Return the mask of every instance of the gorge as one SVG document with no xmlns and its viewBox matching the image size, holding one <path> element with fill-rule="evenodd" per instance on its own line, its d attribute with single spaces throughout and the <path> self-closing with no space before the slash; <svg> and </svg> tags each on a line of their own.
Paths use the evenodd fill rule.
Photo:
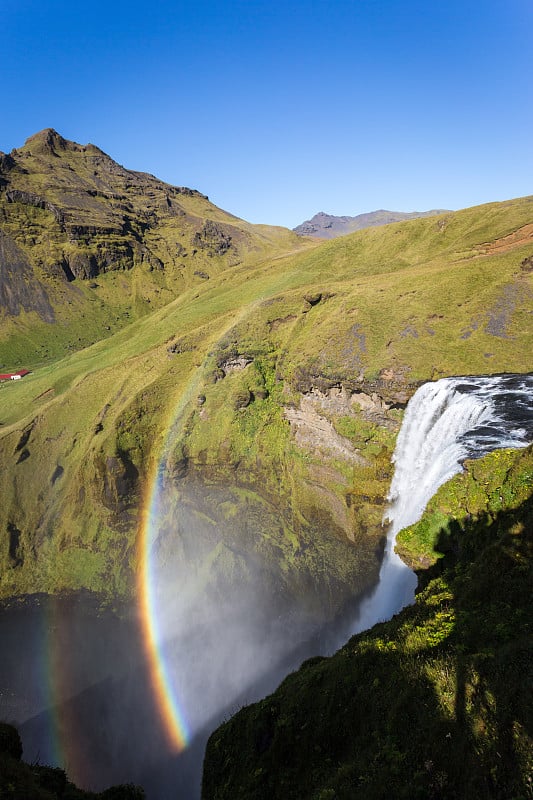
<svg viewBox="0 0 533 800">
<path fill-rule="evenodd" d="M 285 679 L 276 692 L 259 703 L 243 709 L 209 738 L 201 796 L 206 800 L 232 798 L 359 798 L 496 797 L 517 796 L 529 785 L 531 714 L 531 562 L 533 461 L 532 434 L 532 375 L 445 379 L 434 384 L 425 384 L 411 401 L 397 445 L 388 546 L 376 591 L 363 603 L 354 628 L 360 632 L 329 658 L 312 658 Z M 417 570 L 420 582 L 415 604 L 365 633 L 365 628 L 412 602 L 412 574 L 392 551 L 396 529 L 408 524 L 399 537 L 399 551 L 408 556 L 425 551 L 429 528 L 431 557 Z M 441 485 L 418 526 L 416 521 L 424 496 Z M 465 462 L 466 471 L 447 483 L 443 482 L 460 469 L 460 462 L 473 454 L 477 459 Z M 447 435 L 434 437 L 435 429 L 445 427 Z M 410 470 L 404 461 L 406 452 L 413 456 Z M 450 516 L 450 499 L 457 512 Z"/>
</svg>

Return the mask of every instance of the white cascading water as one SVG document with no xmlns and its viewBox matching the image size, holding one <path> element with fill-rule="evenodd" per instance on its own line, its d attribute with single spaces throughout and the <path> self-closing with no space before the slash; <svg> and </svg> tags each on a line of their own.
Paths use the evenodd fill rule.
<svg viewBox="0 0 533 800">
<path fill-rule="evenodd" d="M 390 522 L 386 547 L 377 587 L 362 603 L 352 633 L 367 629 L 377 622 L 388 619 L 414 600 L 417 578 L 393 550 L 397 533 L 420 518 L 429 500 L 440 486 L 461 470 L 465 458 L 479 457 L 495 449 L 524 447 L 533 440 L 533 375 L 508 375 L 485 377 L 461 377 L 447 378 L 421 386 L 408 404 L 393 456 L 395 470 L 388 499 L 389 505 L 385 518 Z"/>
</svg>

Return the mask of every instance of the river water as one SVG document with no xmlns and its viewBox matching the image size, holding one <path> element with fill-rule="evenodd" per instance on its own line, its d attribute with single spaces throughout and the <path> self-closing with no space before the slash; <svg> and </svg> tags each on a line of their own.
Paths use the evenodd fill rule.
<svg viewBox="0 0 533 800">
<path fill-rule="evenodd" d="M 283 652 L 241 696 L 234 696 L 226 709 L 217 708 L 180 755 L 170 752 L 152 691 L 135 608 L 101 609 L 96 598 L 87 593 L 61 597 L 35 596 L 11 602 L 0 609 L 0 717 L 17 725 L 22 736 L 25 761 L 64 766 L 72 779 L 86 788 L 101 789 L 113 783 L 132 782 L 145 786 L 149 800 L 193 800 L 200 796 L 201 765 L 207 736 L 222 720 L 241 706 L 269 693 L 285 675 L 310 655 L 329 654 L 349 636 L 393 615 L 413 600 L 417 578 L 394 553 L 394 539 L 399 530 L 417 520 L 436 489 L 460 469 L 464 459 L 502 447 L 522 447 L 533 439 L 533 376 L 507 376 L 449 378 L 422 386 L 409 402 L 394 454 L 395 473 L 390 492 L 388 516 L 390 523 L 384 559 L 377 588 L 360 604 L 357 614 L 329 629 L 329 637 L 319 635 Z"/>
</svg>

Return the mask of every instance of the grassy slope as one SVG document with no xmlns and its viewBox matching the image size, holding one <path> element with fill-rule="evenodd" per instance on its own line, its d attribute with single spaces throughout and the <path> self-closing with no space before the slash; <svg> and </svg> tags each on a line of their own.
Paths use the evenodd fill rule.
<svg viewBox="0 0 533 800">
<path fill-rule="evenodd" d="M 533 766 L 532 645 L 532 504 L 533 448 L 525 450 L 497 452 L 469 465 L 468 470 L 443 486 L 420 522 L 401 536 L 402 547 L 408 541 L 412 559 L 432 554 L 433 567 L 419 574 L 422 586 L 414 606 L 368 632 L 354 637 L 334 657 L 312 659 L 287 678 L 273 695 L 241 711 L 212 735 L 207 748 L 202 796 L 207 800 L 254 798 L 345 800 L 388 798 L 530 798 Z"/>
<path fill-rule="evenodd" d="M 146 477 L 157 462 L 170 420 L 181 410 L 170 467 L 185 460 L 191 471 L 217 484 L 238 485 L 283 514 L 283 529 L 272 534 L 270 560 L 282 549 L 292 581 L 302 569 L 321 581 L 319 565 L 307 553 L 321 547 L 320 533 L 313 527 L 317 509 L 325 508 L 326 518 L 320 527 L 331 532 L 325 546 L 330 563 L 350 562 L 340 595 L 345 597 L 355 573 L 372 575 L 378 567 L 374 550 L 379 537 L 380 503 L 389 481 L 388 462 L 393 436 L 376 445 L 380 435 L 353 411 L 347 419 L 334 419 L 337 429 L 352 439 L 369 461 L 367 468 L 328 458 L 329 474 L 319 474 L 325 457 L 295 446 L 282 407 L 299 402 L 301 391 L 315 385 L 342 383 L 359 389 L 372 381 L 385 395 L 389 387 L 451 373 L 521 371 L 531 369 L 532 333 L 529 318 L 531 274 L 520 267 L 532 250 L 528 240 L 488 256 L 487 245 L 530 223 L 533 206 L 529 198 L 363 232 L 302 252 L 229 266 L 104 340 L 37 369 L 21 383 L 0 385 L 0 459 L 4 474 L 12 476 L 2 487 L 0 527 L 12 533 L 3 540 L 1 593 L 86 586 L 101 591 L 128 593 L 136 558 L 137 513 Z M 213 383 L 219 363 L 236 352 L 255 359 L 246 369 Z M 112 296 L 125 274 L 108 273 L 97 279 Z M 235 518 L 244 500 L 209 511 Z M 359 564 L 346 535 L 351 529 L 365 553 Z M 257 399 L 245 408 L 235 408 L 240 393 L 251 390 Z M 312 307 L 304 297 L 321 292 L 322 300 Z M 201 413 L 196 400 L 205 395 Z M 207 202 L 194 196 L 191 203 Z"/>
</svg>

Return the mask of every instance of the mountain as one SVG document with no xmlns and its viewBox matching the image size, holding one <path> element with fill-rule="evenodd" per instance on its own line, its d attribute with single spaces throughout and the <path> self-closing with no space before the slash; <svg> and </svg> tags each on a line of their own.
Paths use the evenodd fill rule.
<svg viewBox="0 0 533 800">
<path fill-rule="evenodd" d="M 145 592 L 147 536 L 154 536 L 149 552 L 170 580 L 173 604 L 183 598 L 185 625 L 201 619 L 203 636 L 224 629 L 234 656 L 244 649 L 228 635 L 242 622 L 264 648 L 249 663 L 256 666 L 324 630 L 376 583 L 384 545 L 382 519 L 392 472 L 391 457 L 406 403 L 421 382 L 444 376 L 531 370 L 532 334 L 533 197 L 367 229 L 323 243 L 304 239 L 287 230 L 250 225 L 217 208 L 196 191 L 168 186 L 151 176 L 126 170 L 93 146 L 71 144 L 52 131 L 44 131 L 2 159 L 0 199 L 1 358 L 6 372 L 31 369 L 21 380 L 0 382 L 0 597 L 88 589 L 113 603 Z M 474 510 L 493 501 L 494 485 L 486 478 L 478 480 L 470 502 Z M 384 739 L 383 752 L 393 770 L 403 762 L 395 739 Z M 198 663 L 212 662 L 218 678 L 235 674 L 209 654 Z M 414 687 L 431 694 L 432 663 Z M 270 729 L 263 720 L 250 742 L 267 742 Z M 322 743 L 305 739 L 308 765 Z M 333 797 L 326 782 L 308 796 Z M 215 777 L 221 765 L 210 759 L 207 773 Z M 383 659 L 377 682 L 395 661 Z M 307 672 L 316 687 L 322 679 L 316 671 Z M 297 741 L 292 714 L 287 727 Z M 433 776 L 437 795 L 440 765 Z M 407 686 L 408 668 L 399 673 Z"/>
<path fill-rule="evenodd" d="M 191 286 L 202 284 L 227 266 L 258 259 L 266 254 L 299 247 L 297 237 L 284 229 L 249 224 L 217 208 L 201 193 L 190 188 L 170 186 L 148 174 L 125 169 L 94 145 L 80 145 L 66 140 L 50 128 L 29 138 L 24 146 L 7 154 L 0 153 L 0 318 L 2 322 L 0 365 L 15 367 L 22 361 L 32 365 L 87 346 L 155 308 L 163 306 Z"/>
<path fill-rule="evenodd" d="M 298 237 L 288 231 L 248 225 L 219 210 L 193 190 L 174 189 L 152 177 L 124 170 L 94 147 L 76 145 L 47 130 L 4 159 L 1 198 L 5 300 L 1 331 L 2 358 L 7 367 L 33 369 L 23 380 L 0 384 L 0 466 L 6 478 L 0 490 L 0 528 L 6 532 L 1 558 L 0 595 L 84 587 L 113 594 L 133 592 L 137 556 L 136 545 L 145 487 L 161 456 L 161 446 L 173 418 L 175 442 L 165 454 L 166 470 L 189 505 L 199 529 L 194 560 L 212 564 L 204 580 L 224 581 L 213 566 L 220 561 L 227 580 L 235 568 L 249 581 L 259 563 L 266 592 L 285 608 L 300 600 L 312 618 L 326 619 L 373 581 L 379 567 L 382 505 L 390 477 L 390 457 L 403 406 L 420 381 L 451 374 L 528 370 L 533 341 L 529 317 L 531 298 L 531 199 L 527 198 L 367 230 L 298 251 Z M 219 533 L 213 538 L 205 519 L 214 520 Z M 269 535 L 251 536 L 254 526 Z"/>
<path fill-rule="evenodd" d="M 412 219 L 449 213 L 444 210 L 434 210 L 423 212 L 397 212 L 382 210 L 361 214 L 353 217 L 329 215 L 324 212 L 317 213 L 311 219 L 304 222 L 293 229 L 296 234 L 303 236 L 310 236 L 325 239 L 329 239 L 349 234 L 361 229 Z"/>
</svg>

